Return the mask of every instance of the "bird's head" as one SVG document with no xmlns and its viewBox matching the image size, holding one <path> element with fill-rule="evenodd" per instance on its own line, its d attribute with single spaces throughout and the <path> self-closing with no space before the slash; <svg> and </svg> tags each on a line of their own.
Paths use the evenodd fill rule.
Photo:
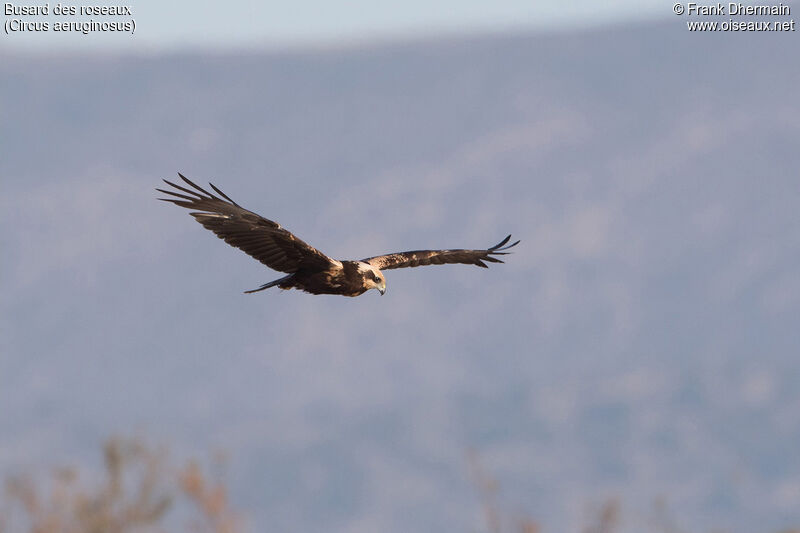
<svg viewBox="0 0 800 533">
<path fill-rule="evenodd" d="M 359 270 L 362 274 L 364 282 L 364 285 L 367 290 L 372 289 L 376 289 L 383 295 L 386 290 L 386 282 L 383 274 L 379 269 L 367 263 L 363 263 L 359 266 Z"/>
</svg>

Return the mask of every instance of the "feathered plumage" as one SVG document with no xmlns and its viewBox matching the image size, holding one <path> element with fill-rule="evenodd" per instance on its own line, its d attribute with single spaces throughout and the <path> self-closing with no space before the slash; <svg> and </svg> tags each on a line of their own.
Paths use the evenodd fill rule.
<svg viewBox="0 0 800 533">
<path fill-rule="evenodd" d="M 193 210 L 189 213 L 201 224 L 229 244 L 242 250 L 268 267 L 288 275 L 246 293 L 253 293 L 276 285 L 283 289 L 295 288 L 314 294 L 336 294 L 348 296 L 357 296 L 374 287 L 384 294 L 386 285 L 382 270 L 440 264 L 473 264 L 487 269 L 485 262 L 502 263 L 496 256 L 508 254 L 507 250 L 517 245 L 520 241 L 509 244 L 510 235 L 493 247 L 483 250 L 454 249 L 450 250 L 423 250 L 403 252 L 371 257 L 357 261 L 341 261 L 333 259 L 306 243 L 278 224 L 240 206 L 214 185 L 208 184 L 220 196 L 210 193 L 180 174 L 180 178 L 192 189 L 164 180 L 175 190 L 156 189 L 172 197 L 159 199 Z"/>
</svg>

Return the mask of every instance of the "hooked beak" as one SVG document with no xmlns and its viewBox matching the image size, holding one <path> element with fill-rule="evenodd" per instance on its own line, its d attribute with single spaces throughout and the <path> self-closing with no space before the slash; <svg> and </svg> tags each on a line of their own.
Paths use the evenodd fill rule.
<svg viewBox="0 0 800 533">
<path fill-rule="evenodd" d="M 378 287 L 378 289 L 381 295 L 384 295 L 386 290 L 386 286 L 385 285 L 382 287 Z"/>
</svg>

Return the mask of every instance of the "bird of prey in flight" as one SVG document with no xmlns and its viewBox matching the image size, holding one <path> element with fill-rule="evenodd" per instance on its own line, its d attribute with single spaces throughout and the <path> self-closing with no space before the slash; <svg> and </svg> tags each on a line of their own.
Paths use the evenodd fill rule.
<svg viewBox="0 0 800 533">
<path fill-rule="evenodd" d="M 386 289 L 386 282 L 382 270 L 429 265 L 452 264 L 469 264 L 487 268 L 485 262 L 502 263 L 496 256 L 508 254 L 507 250 L 517 245 L 520 241 L 509 244 L 510 235 L 494 246 L 487 249 L 475 250 L 462 249 L 409 251 L 371 257 L 360 260 L 335 260 L 309 245 L 278 224 L 240 206 L 214 185 L 208 184 L 221 198 L 207 191 L 180 174 L 180 178 L 192 189 L 164 180 L 175 190 L 155 189 L 171 197 L 161 199 L 192 210 L 189 214 L 205 227 L 230 245 L 242 250 L 271 269 L 288 274 L 245 293 L 253 293 L 275 286 L 284 289 L 294 288 L 313 294 L 332 294 L 356 297 L 371 289 L 376 289 L 383 295 Z"/>
</svg>

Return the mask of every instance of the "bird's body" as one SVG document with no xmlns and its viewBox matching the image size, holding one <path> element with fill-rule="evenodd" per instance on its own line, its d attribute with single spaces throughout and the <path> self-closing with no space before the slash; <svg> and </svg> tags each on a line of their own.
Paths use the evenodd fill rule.
<svg viewBox="0 0 800 533">
<path fill-rule="evenodd" d="M 471 264 L 486 268 L 484 261 L 502 263 L 495 255 L 506 255 L 506 250 L 516 245 L 519 241 L 507 245 L 510 235 L 496 246 L 483 250 L 423 250 L 397 253 L 372 257 L 356 261 L 333 259 L 301 240 L 278 224 L 241 207 L 211 183 L 211 188 L 223 198 L 208 192 L 179 174 L 182 180 L 194 190 L 163 180 L 178 191 L 156 189 L 174 197 L 161 199 L 193 210 L 190 214 L 201 224 L 231 245 L 240 249 L 270 268 L 288 274 L 246 293 L 253 293 L 275 286 L 284 289 L 294 288 L 313 294 L 329 294 L 355 297 L 373 288 L 385 293 L 386 285 L 382 270 L 436 264 Z"/>
<path fill-rule="evenodd" d="M 296 272 L 245 293 L 253 293 L 273 286 L 277 286 L 282 289 L 288 289 L 295 288 L 313 294 L 334 294 L 354 297 L 362 294 L 371 288 L 377 288 L 385 291 L 385 284 L 377 283 L 377 287 L 369 286 L 365 281 L 365 272 L 370 266 L 366 263 L 354 261 L 342 261 L 324 270 L 320 270 L 313 267 L 309 268 L 300 267 Z"/>
</svg>

